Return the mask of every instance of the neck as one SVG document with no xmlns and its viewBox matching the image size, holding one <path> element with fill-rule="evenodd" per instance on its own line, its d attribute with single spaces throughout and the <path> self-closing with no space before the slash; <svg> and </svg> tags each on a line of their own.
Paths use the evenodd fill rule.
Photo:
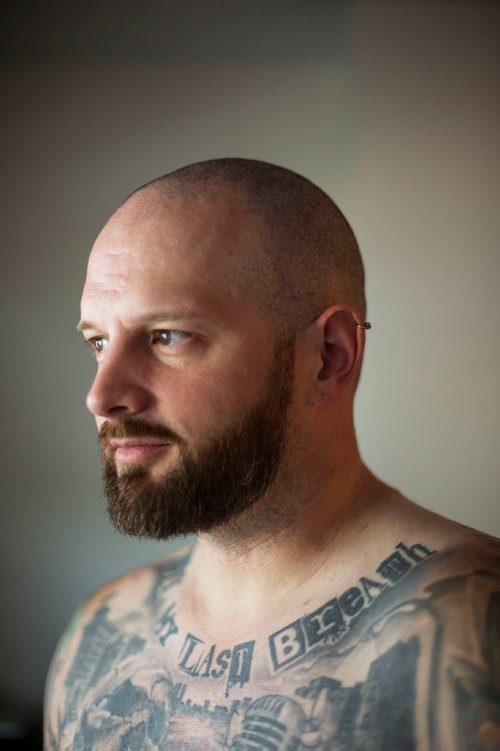
<svg viewBox="0 0 500 751">
<path fill-rule="evenodd" d="M 234 523 L 198 539 L 184 582 L 183 599 L 184 608 L 191 618 L 204 625 L 205 629 L 220 634 L 229 625 L 252 623 L 257 626 L 291 607 L 300 607 L 325 588 L 352 545 L 359 546 L 359 537 L 378 509 L 377 498 L 382 502 L 385 487 L 366 469 L 358 455 L 348 464 L 341 462 L 342 469 L 332 470 L 312 483 L 309 475 L 307 486 L 289 495 L 290 488 L 274 493 L 256 504 Z"/>
</svg>

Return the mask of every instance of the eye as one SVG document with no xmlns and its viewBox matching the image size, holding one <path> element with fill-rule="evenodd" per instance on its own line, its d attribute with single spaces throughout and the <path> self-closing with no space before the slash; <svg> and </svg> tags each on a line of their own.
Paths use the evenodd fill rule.
<svg viewBox="0 0 500 751">
<path fill-rule="evenodd" d="M 103 353 L 107 347 L 109 342 L 106 338 L 102 337 L 94 337 L 85 341 L 86 346 L 88 346 L 93 355 L 98 355 Z"/>
<path fill-rule="evenodd" d="M 180 344 L 193 336 L 190 332 L 174 330 L 166 330 L 157 330 L 153 332 L 152 339 L 152 343 L 161 345 L 165 347 Z"/>
</svg>

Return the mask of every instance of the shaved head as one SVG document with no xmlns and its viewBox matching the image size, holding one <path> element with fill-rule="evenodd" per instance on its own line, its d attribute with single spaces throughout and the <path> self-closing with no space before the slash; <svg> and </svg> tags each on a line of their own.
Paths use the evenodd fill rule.
<svg viewBox="0 0 500 751">
<path fill-rule="evenodd" d="M 180 201 L 188 205 L 202 195 L 232 194 L 245 207 L 248 220 L 256 225 L 258 239 L 239 260 L 239 277 L 255 301 L 268 317 L 277 332 L 291 332 L 309 324 L 321 311 L 333 304 L 343 303 L 352 306 L 363 321 L 366 316 L 363 263 L 353 231 L 337 206 L 323 191 L 305 178 L 287 169 L 256 160 L 226 158 L 206 161 L 189 165 L 151 181 L 134 192 L 117 211 L 117 218 L 134 203 L 140 208 L 141 213 L 159 212 L 173 201 Z M 229 201 L 227 211 L 233 210 Z"/>
</svg>

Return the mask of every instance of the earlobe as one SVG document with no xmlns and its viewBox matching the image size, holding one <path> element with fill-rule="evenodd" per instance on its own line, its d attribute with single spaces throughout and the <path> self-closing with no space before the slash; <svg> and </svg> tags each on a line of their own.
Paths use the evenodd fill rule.
<svg viewBox="0 0 500 751">
<path fill-rule="evenodd" d="M 331 403 L 337 401 L 353 380 L 360 366 L 363 351 L 365 331 L 363 327 L 358 326 L 355 311 L 344 306 L 335 306 L 323 312 L 316 322 L 321 333 L 321 350 L 322 365 L 316 375 L 315 403 Z"/>
</svg>

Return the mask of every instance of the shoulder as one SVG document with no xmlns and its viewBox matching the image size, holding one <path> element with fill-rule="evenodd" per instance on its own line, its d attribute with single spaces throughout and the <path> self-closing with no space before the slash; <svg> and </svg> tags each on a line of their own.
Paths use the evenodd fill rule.
<svg viewBox="0 0 500 751">
<path fill-rule="evenodd" d="M 60 639 L 51 662 L 46 683 L 44 709 L 45 742 L 47 750 L 66 747 L 61 739 L 65 728 L 71 725 L 80 697 L 76 688 L 84 683 L 88 687 L 97 683 L 120 651 L 123 660 L 140 650 L 150 639 L 154 623 L 154 613 L 156 605 L 163 593 L 180 581 L 191 554 L 191 547 L 187 547 L 158 561 L 127 572 L 102 585 L 80 605 Z"/>
<path fill-rule="evenodd" d="M 434 713 L 434 731 L 443 748 L 453 747 L 464 737 L 474 738 L 474 748 L 497 748 L 500 741 L 500 540 L 467 527 L 458 530 L 446 547 L 435 556 L 430 566 L 423 591 L 416 601 L 412 616 L 414 623 L 418 622 L 420 682 L 416 686 L 428 685 L 425 693 Z"/>
<path fill-rule="evenodd" d="M 492 667 L 500 677 L 500 540 L 484 533 L 460 525 L 454 534 L 435 554 L 429 564 L 421 594 L 422 600 L 433 613 L 444 645 L 448 644 L 457 653 L 462 652 L 464 659 L 475 659 L 477 665 L 481 664 L 490 671 Z"/>
<path fill-rule="evenodd" d="M 489 591 L 493 602 L 497 599 L 493 593 L 500 588 L 500 539 L 458 523 L 427 510 L 402 498 L 402 511 L 399 515 L 397 529 L 399 542 L 384 564 L 383 571 L 390 574 L 393 565 L 395 578 L 411 567 L 411 576 L 401 577 L 401 585 L 397 587 L 398 598 L 413 598 L 427 603 L 445 616 L 449 612 L 460 613 L 471 607 L 477 614 L 481 592 L 484 599 Z"/>
<path fill-rule="evenodd" d="M 433 529 L 425 528 L 404 534 L 394 548 L 378 567 L 377 572 L 392 586 L 394 606 L 401 607 L 412 603 L 426 607 L 429 614 L 433 614 L 436 623 L 455 625 L 449 629 L 448 638 L 457 637 L 475 624 L 476 632 L 481 627 L 481 619 L 495 619 L 500 632 L 500 610 L 498 606 L 500 589 L 500 540 L 484 533 L 444 520 L 444 524 L 437 524 Z"/>
<path fill-rule="evenodd" d="M 286 684 L 289 688 L 297 679 L 296 696 L 316 696 L 319 686 L 331 685 L 334 689 L 331 698 L 325 695 L 334 712 L 342 700 L 350 702 L 353 727 L 346 747 L 365 747 L 383 736 L 389 748 L 411 748 L 462 748 L 462 738 L 470 738 L 470 748 L 497 748 L 500 740 L 500 540 L 450 523 L 428 525 L 429 518 L 423 513 L 421 523 L 398 529 L 392 541 L 380 546 L 377 559 L 367 563 L 363 576 L 354 578 L 345 590 L 313 612 L 306 615 L 270 637 L 275 669 L 286 676 Z M 334 748 L 339 735 L 338 725 L 325 721 L 320 730 L 328 741 L 322 748 Z"/>
<path fill-rule="evenodd" d="M 485 565 L 495 568 L 500 560 L 500 539 L 450 519 L 410 500 L 393 489 L 389 489 L 388 499 L 376 521 L 374 532 L 382 542 L 389 538 L 387 532 L 402 539 L 417 541 L 437 554 L 433 559 L 443 565 L 447 562 L 450 567 L 458 566 L 462 563 L 482 560 Z"/>
<path fill-rule="evenodd" d="M 106 609 L 111 620 L 119 622 L 132 616 L 145 615 L 153 609 L 161 591 L 170 589 L 181 580 L 192 552 L 192 546 L 187 546 L 161 559 L 126 572 L 99 586 L 78 608 L 58 645 L 58 653 L 62 649 L 67 651 L 72 643 L 80 637 L 82 631 L 89 622 L 93 621 L 98 613 Z"/>
<path fill-rule="evenodd" d="M 459 738 L 474 738 L 474 748 L 497 748 L 500 741 L 500 539 L 440 517 L 418 507 L 411 512 L 411 523 L 403 527 L 400 543 L 384 562 L 384 572 L 390 573 L 390 564 L 400 577 L 389 590 L 380 610 L 375 610 L 368 631 L 382 662 L 391 656 L 398 657 L 392 669 L 402 670 L 412 662 L 415 670 L 412 677 L 416 716 L 421 717 L 417 725 L 440 748 L 461 747 Z M 422 560 L 412 564 L 412 555 Z M 427 713 L 425 721 L 423 707 Z"/>
</svg>

